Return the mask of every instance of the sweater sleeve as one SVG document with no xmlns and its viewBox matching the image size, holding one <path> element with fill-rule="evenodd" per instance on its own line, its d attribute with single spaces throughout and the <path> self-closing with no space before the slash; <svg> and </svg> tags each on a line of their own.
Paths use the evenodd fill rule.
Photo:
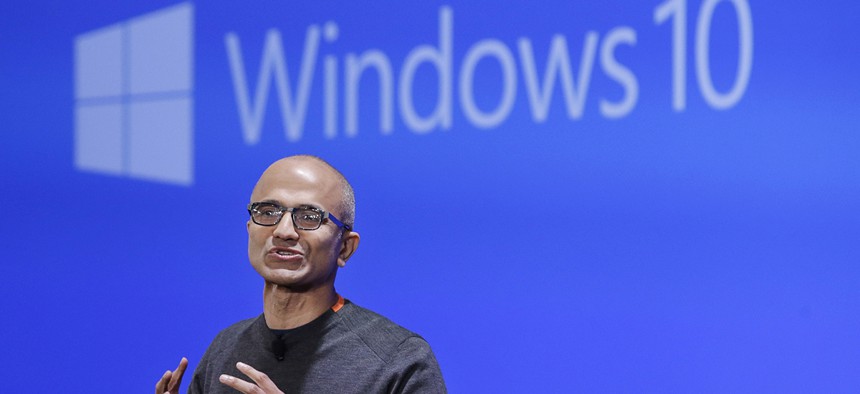
<svg viewBox="0 0 860 394">
<path fill-rule="evenodd" d="M 226 339 L 227 341 L 225 333 L 228 330 L 224 330 L 217 335 L 210 344 L 197 366 L 195 370 L 188 388 L 187 394 L 203 394 L 208 391 L 206 385 L 210 368 L 214 358 L 217 359 L 217 356 L 220 352 L 221 347 Z"/>
<path fill-rule="evenodd" d="M 204 389 L 204 381 L 206 376 L 206 372 L 209 361 L 209 352 L 207 351 L 202 358 L 196 368 L 193 375 L 187 391 L 188 394 L 203 394 L 205 390 Z"/>
<path fill-rule="evenodd" d="M 396 356 L 392 361 L 391 365 L 396 377 L 388 392 L 394 393 L 448 393 L 436 359 L 428 343 L 419 336 L 409 336 L 398 347 Z"/>
</svg>

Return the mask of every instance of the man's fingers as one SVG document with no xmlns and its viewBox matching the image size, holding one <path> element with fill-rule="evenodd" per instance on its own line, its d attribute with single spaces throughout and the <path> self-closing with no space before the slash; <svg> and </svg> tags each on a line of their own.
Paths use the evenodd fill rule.
<svg viewBox="0 0 860 394">
<path fill-rule="evenodd" d="M 265 392 L 257 386 L 253 384 L 240 379 L 234 377 L 230 375 L 222 374 L 219 378 L 220 382 L 240 392 L 247 394 L 264 394 Z"/>
<path fill-rule="evenodd" d="M 157 383 L 155 387 L 155 390 L 156 394 L 162 394 L 166 391 L 167 385 L 171 378 L 172 374 L 172 372 L 168 370 L 163 374 L 161 378 Z"/>
<path fill-rule="evenodd" d="M 174 371 L 169 370 L 165 372 L 157 383 L 155 388 L 156 394 L 163 394 L 165 393 L 178 394 L 179 388 L 184 373 L 188 364 L 187 358 L 183 357 Z"/>
<path fill-rule="evenodd" d="M 266 393 L 278 393 L 283 394 L 283 392 L 279 390 L 267 375 L 242 362 L 236 363 L 237 369 L 249 377 Z"/>
<path fill-rule="evenodd" d="M 246 364 L 240 362 L 236 364 L 238 370 L 251 378 L 256 384 L 250 383 L 232 376 L 224 374 L 219 377 L 220 382 L 241 392 L 247 394 L 283 394 L 268 377 L 265 373 L 261 372 Z"/>
<path fill-rule="evenodd" d="M 188 361 L 184 356 L 180 361 L 176 369 L 172 374 L 167 390 L 173 392 L 178 392 L 183 376 L 188 364 Z"/>
</svg>

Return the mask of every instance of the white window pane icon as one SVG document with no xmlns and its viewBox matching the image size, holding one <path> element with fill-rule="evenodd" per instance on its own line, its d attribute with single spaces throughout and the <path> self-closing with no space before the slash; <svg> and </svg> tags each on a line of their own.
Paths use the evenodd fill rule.
<svg viewBox="0 0 860 394">
<path fill-rule="evenodd" d="M 181 5 L 133 19 L 128 23 L 129 45 L 129 86 L 131 94 L 158 93 L 177 91 L 186 91 L 192 89 L 192 63 L 193 59 L 192 40 L 192 14 L 191 5 L 186 3 Z"/>
<path fill-rule="evenodd" d="M 75 95 L 77 99 L 117 97 L 123 93 L 122 62 L 122 48 L 123 32 L 120 25 L 114 25 L 76 37 L 75 43 Z"/>
<path fill-rule="evenodd" d="M 79 105 L 75 112 L 75 165 L 78 169 L 116 175 L 120 174 L 123 168 L 122 107 L 118 103 L 108 105 L 95 105 L 91 106 Z"/>
<path fill-rule="evenodd" d="M 190 186 L 193 182 L 193 6 L 189 3 L 183 3 L 80 35 L 75 39 L 75 96 L 76 100 L 75 141 L 75 166 L 81 170 Z"/>
<path fill-rule="evenodd" d="M 192 183 L 193 147 L 191 107 L 192 109 L 192 100 L 188 98 L 179 99 L 144 101 L 130 104 L 129 119 L 129 174 L 134 177 L 187 185 Z"/>
</svg>

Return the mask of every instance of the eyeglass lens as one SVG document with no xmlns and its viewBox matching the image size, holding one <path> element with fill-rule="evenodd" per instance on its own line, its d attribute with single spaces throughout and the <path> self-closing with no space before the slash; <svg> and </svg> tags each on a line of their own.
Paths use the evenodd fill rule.
<svg viewBox="0 0 860 394">
<path fill-rule="evenodd" d="M 252 218 L 256 224 L 269 226 L 277 224 L 289 209 L 272 204 L 259 204 L 252 208 Z M 313 230 L 319 228 L 322 222 L 322 214 L 316 210 L 309 208 L 294 208 L 291 213 L 292 219 L 294 223 L 298 228 L 306 230 Z"/>
</svg>

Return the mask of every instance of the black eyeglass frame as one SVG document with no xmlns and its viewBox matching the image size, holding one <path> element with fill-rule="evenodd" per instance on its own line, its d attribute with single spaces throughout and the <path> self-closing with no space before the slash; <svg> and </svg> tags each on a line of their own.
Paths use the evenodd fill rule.
<svg viewBox="0 0 860 394">
<path fill-rule="evenodd" d="M 352 227 L 344 223 L 332 214 L 324 210 L 311 206 L 289 207 L 285 207 L 275 203 L 269 202 L 253 202 L 248 204 L 247 209 L 252 221 L 257 225 L 269 227 L 278 225 L 283 218 L 284 214 L 289 211 L 294 227 L 301 230 L 312 231 L 321 227 L 325 220 L 329 220 L 336 225 L 348 231 L 352 231 Z M 321 215 L 321 219 L 317 227 L 309 228 L 299 226 L 296 222 L 295 212 L 300 210 L 308 210 L 313 211 Z M 265 224 L 257 222 L 254 213 L 262 206 L 269 206 L 277 209 L 279 213 L 278 219 L 273 224 Z"/>
</svg>

